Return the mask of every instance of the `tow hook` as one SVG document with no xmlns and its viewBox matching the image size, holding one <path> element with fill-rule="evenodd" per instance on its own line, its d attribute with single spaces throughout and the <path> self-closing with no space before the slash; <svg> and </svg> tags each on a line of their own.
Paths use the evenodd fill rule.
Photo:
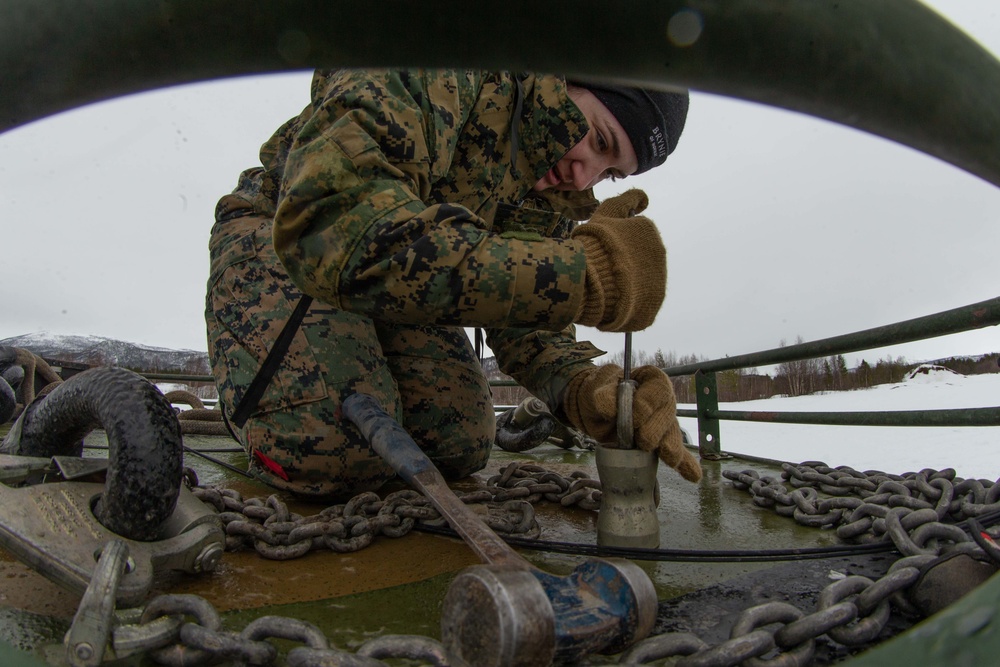
<svg viewBox="0 0 1000 667">
<path fill-rule="evenodd" d="M 140 541 L 125 538 L 111 531 L 99 522 L 92 509 L 106 488 L 103 484 L 72 481 L 65 481 L 15 488 L 0 482 L 0 546 L 50 580 L 77 594 L 83 594 L 94 576 L 100 554 L 111 541 L 120 540 L 128 550 L 127 565 L 118 583 L 115 595 L 117 607 L 129 607 L 141 604 L 151 588 L 155 571 L 176 570 L 192 573 L 213 571 L 224 553 L 224 533 L 219 515 L 182 484 L 174 511 L 162 525 L 156 540 Z M 0 470 L 39 470 L 49 465 L 39 458 L 0 455 Z"/>
</svg>

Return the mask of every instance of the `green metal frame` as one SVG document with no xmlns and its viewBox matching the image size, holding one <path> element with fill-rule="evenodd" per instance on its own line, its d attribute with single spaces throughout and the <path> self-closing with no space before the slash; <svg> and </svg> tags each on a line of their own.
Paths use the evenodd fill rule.
<svg viewBox="0 0 1000 667">
<path fill-rule="evenodd" d="M 1000 407 L 918 411 L 848 412 L 801 412 L 719 411 L 716 387 L 716 372 L 783 363 L 871 349 L 983 328 L 1000 324 L 1000 297 L 910 320 L 844 335 L 759 352 L 676 366 L 664 369 L 667 374 L 674 377 L 694 374 L 696 383 L 696 410 L 678 409 L 678 416 L 697 417 L 699 426 L 699 450 L 703 457 L 717 458 L 722 456 L 719 420 L 734 420 L 781 423 L 833 425 L 949 427 L 956 426 L 1000 426 Z"/>
<path fill-rule="evenodd" d="M 1000 324 L 1000 297 L 926 316 L 848 334 L 748 354 L 729 356 L 720 359 L 675 366 L 665 369 L 668 375 L 675 376 L 749 368 L 868 350 L 979 329 Z"/>
<path fill-rule="evenodd" d="M 995 576 L 947 608 L 900 635 L 871 650 L 843 664 L 853 667 L 883 667 L 887 665 L 929 666 L 950 665 L 985 665 L 994 664 L 1000 644 L 1000 578 Z"/>
<path fill-rule="evenodd" d="M 699 408 L 694 415 L 690 410 L 678 410 L 678 416 L 697 416 L 700 420 L 731 420 L 794 424 L 861 426 L 965 427 L 982 426 L 1000 426 L 1000 407 L 935 410 L 853 412 L 777 412 L 755 411 L 723 411 L 706 406 L 703 410 L 699 400 Z M 703 376 L 699 374 L 695 377 L 714 377 L 714 373 Z"/>
<path fill-rule="evenodd" d="M 697 411 L 692 415 L 689 411 L 684 415 L 678 410 L 679 416 L 697 416 L 698 422 L 698 438 L 700 455 L 704 458 L 720 458 L 722 454 L 720 440 L 720 432 L 718 412 L 718 400 L 717 379 L 715 373 L 703 373 L 699 371 L 695 373 L 695 387 L 697 399 Z"/>
<path fill-rule="evenodd" d="M 631 0 L 613 7 L 603 0 L 579 0 L 569 3 L 447 0 L 429 3 L 406 0 L 381 0 L 376 13 L 370 3 L 345 0 L 0 0 L 0 132 L 95 101 L 173 85 L 217 78 L 327 66 L 445 66 L 558 72 L 569 76 L 620 80 L 665 87 L 678 86 L 750 100 L 812 115 L 889 138 L 944 160 L 1000 187 L 1000 63 L 966 35 L 916 0 Z M 975 640 L 975 655 L 992 657 L 1000 647 L 1000 640 L 990 626 L 1000 584 L 993 580 L 972 595 L 979 611 L 949 610 L 924 625 L 934 631 L 912 632 L 854 664 L 955 659 L 957 642 Z M 718 412 L 717 404 L 699 403 L 698 416 L 710 432 L 727 413 Z M 698 387 L 709 389 L 706 401 L 715 396 L 713 374 L 723 363 L 699 365 Z M 997 324 L 998 301 L 982 303 L 988 323 L 974 311 L 975 327 Z M 792 345 L 783 353 L 806 355 L 806 350 Z M 712 441 L 717 455 L 720 443 L 716 432 Z"/>
<path fill-rule="evenodd" d="M 353 0 L 32 0 L 3 0 L 0 11 L 0 131 L 91 102 L 177 84 L 225 77 L 319 66 L 451 66 L 560 72 L 566 75 L 635 81 L 651 85 L 682 86 L 795 110 L 881 135 L 943 159 L 1000 186 L 1000 63 L 969 37 L 916 0 L 631 0 L 613 7 L 601 0 L 578 0 L 573 3 L 443 0 L 431 4 L 406 0 L 381 0 L 376 13 L 370 4 Z"/>
</svg>

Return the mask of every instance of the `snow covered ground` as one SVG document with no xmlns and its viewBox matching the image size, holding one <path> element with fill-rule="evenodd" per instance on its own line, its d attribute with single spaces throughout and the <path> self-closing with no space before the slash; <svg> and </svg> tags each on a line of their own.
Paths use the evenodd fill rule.
<svg viewBox="0 0 1000 667">
<path fill-rule="evenodd" d="M 928 468 L 955 468 L 959 477 L 1000 479 L 1000 427 L 889 427 L 829 426 L 722 421 L 720 425 L 721 450 L 796 462 L 819 460 L 833 466 L 847 465 L 862 471 L 874 469 L 896 474 Z M 720 404 L 720 410 L 756 410 L 789 412 L 919 410 L 1000 406 L 1000 373 L 966 376 L 942 370 L 909 378 L 900 383 L 880 385 L 870 389 Z M 693 439 L 697 438 L 697 419 L 681 417 L 680 422 Z M 694 408 L 689 404 L 681 404 L 682 408 Z"/>
</svg>

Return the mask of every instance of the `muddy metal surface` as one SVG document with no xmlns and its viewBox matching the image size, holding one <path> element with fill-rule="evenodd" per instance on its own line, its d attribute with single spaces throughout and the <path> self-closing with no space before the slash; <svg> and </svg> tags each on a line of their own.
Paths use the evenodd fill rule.
<svg viewBox="0 0 1000 667">
<path fill-rule="evenodd" d="M 218 570 L 203 575 L 171 574 L 157 578 L 154 592 L 193 593 L 208 599 L 222 614 L 227 629 L 237 630 L 262 615 L 290 616 L 315 623 L 338 647 L 350 649 L 380 634 L 419 634 L 439 638 L 440 604 L 455 573 L 478 562 L 458 538 L 414 531 L 400 538 L 378 537 L 370 547 L 345 555 L 322 549 L 290 561 L 271 561 L 251 552 L 226 553 Z M 659 472 L 661 548 L 718 550 L 826 546 L 838 543 L 835 534 L 804 527 L 753 505 L 745 492 L 736 490 L 721 474 L 730 468 L 776 474 L 777 469 L 760 463 L 704 461 L 705 476 L 699 484 L 690 484 L 662 465 Z M 61 640 L 79 604 L 79 596 L 63 590 L 6 553 L 0 551 L 0 641 L 43 656 L 50 665 L 63 662 Z M 661 603 L 771 567 L 769 563 L 637 562 L 653 579 Z M 496 449 L 488 469 L 455 486 L 460 493 L 485 487 L 487 479 L 512 460 L 528 461 L 565 475 L 580 470 L 597 479 L 593 453 L 547 446 L 516 455 Z M 597 512 L 574 508 L 568 509 L 544 501 L 536 506 L 542 540 L 595 544 Z M 245 498 L 269 496 L 272 491 L 256 482 L 198 456 L 187 454 L 185 464 L 195 469 L 202 485 L 221 484 L 238 490 Z M 571 571 L 584 557 L 525 549 L 523 553 L 534 565 L 560 575 Z M 184 442 L 195 449 L 233 447 L 231 439 L 189 435 Z M 241 452 L 214 452 L 209 455 L 242 469 L 247 463 Z M 324 506 L 303 504 L 286 497 L 292 512 L 316 514 Z M 88 445 L 102 446 L 104 436 L 100 430 L 88 436 Z M 85 456 L 106 456 L 101 449 L 86 449 Z"/>
</svg>

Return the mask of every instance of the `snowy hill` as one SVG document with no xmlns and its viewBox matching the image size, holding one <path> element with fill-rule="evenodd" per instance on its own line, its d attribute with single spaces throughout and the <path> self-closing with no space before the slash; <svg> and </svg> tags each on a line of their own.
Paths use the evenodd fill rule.
<svg viewBox="0 0 1000 667">
<path fill-rule="evenodd" d="M 24 348 L 45 359 L 80 363 L 92 366 L 101 365 L 110 365 L 148 372 L 176 372 L 208 374 L 210 370 L 206 353 L 190 350 L 177 350 L 140 345 L 119 340 L 93 336 L 71 335 L 57 335 L 40 332 L 0 340 L 0 346 Z"/>
<path fill-rule="evenodd" d="M 796 462 L 819 459 L 831 466 L 847 465 L 862 471 L 874 469 L 896 474 L 928 468 L 955 468 L 961 478 L 1000 479 L 1000 427 L 897 427 L 829 426 L 723 421 L 720 425 L 721 450 Z M 965 376 L 940 367 L 914 369 L 903 382 L 876 386 L 870 389 L 720 404 L 720 410 L 803 412 L 922 410 L 1000 406 L 1000 373 Z M 697 419 L 681 418 L 681 424 L 693 438 L 697 438 Z M 689 404 L 678 407 L 695 408 Z"/>
</svg>

